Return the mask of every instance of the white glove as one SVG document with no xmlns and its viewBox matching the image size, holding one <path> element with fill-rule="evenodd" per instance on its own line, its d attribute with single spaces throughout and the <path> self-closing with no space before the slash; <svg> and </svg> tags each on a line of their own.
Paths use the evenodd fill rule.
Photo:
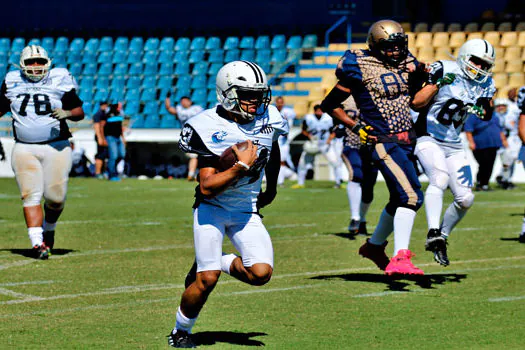
<svg viewBox="0 0 525 350">
<path fill-rule="evenodd" d="M 60 108 L 58 108 L 53 110 L 52 115 L 53 118 L 60 120 L 68 118 L 72 116 L 72 112 L 70 111 L 64 110 Z"/>
</svg>

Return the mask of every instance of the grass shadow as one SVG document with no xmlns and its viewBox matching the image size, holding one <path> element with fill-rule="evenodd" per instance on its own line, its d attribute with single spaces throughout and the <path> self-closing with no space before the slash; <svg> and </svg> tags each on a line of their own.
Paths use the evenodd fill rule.
<svg viewBox="0 0 525 350">
<path fill-rule="evenodd" d="M 11 253 L 12 254 L 19 255 L 30 258 L 35 258 L 34 253 L 32 249 L 25 249 L 14 248 L 10 249 L 0 249 L 0 251 L 7 251 Z M 65 255 L 70 253 L 75 252 L 75 250 L 69 249 L 53 249 L 52 251 L 52 255 L 56 255 L 58 256 Z"/>
<path fill-rule="evenodd" d="M 500 240 L 503 241 L 519 241 L 519 238 L 517 237 L 501 237 Z"/>
<path fill-rule="evenodd" d="M 225 343 L 237 345 L 252 346 L 265 346 L 265 344 L 259 340 L 251 339 L 253 337 L 264 336 L 268 334 L 261 332 L 250 332 L 246 333 L 225 331 L 208 331 L 206 332 L 201 332 L 195 333 L 191 336 L 197 345 L 213 345 L 217 343 Z"/>
<path fill-rule="evenodd" d="M 448 282 L 459 283 L 468 276 L 465 274 L 429 274 L 421 276 L 412 275 L 404 276 L 389 276 L 381 274 L 363 273 L 348 273 L 350 274 L 328 275 L 323 275 L 312 277 L 310 279 L 327 280 L 340 279 L 353 282 L 363 282 L 380 283 L 385 284 L 388 291 L 401 291 L 410 292 L 407 288 L 410 284 L 404 281 L 416 282 L 414 283 L 424 289 L 430 289 L 434 288 L 433 285 L 441 285 Z"/>
</svg>

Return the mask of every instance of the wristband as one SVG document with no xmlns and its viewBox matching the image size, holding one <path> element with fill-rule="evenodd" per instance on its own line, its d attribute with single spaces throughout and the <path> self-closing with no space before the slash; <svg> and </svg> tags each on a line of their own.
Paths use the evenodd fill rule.
<svg viewBox="0 0 525 350">
<path fill-rule="evenodd" d="M 351 129 L 352 132 L 358 135 L 359 135 L 359 131 L 363 128 L 362 127 L 359 123 L 356 123 Z"/>
<path fill-rule="evenodd" d="M 241 161 L 238 161 L 234 164 L 238 164 L 242 166 L 246 171 L 250 170 L 250 166 L 245 163 Z"/>
</svg>

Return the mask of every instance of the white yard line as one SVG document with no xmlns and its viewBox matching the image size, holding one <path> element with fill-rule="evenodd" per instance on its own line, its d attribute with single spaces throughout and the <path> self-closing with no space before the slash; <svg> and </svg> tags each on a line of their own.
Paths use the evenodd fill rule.
<svg viewBox="0 0 525 350">
<path fill-rule="evenodd" d="M 4 295 L 16 298 L 21 298 L 22 300 L 31 301 L 38 301 L 46 299 L 44 298 L 35 296 L 27 294 L 15 292 L 11 290 L 3 288 L 0 288 L 0 295 Z"/>
<path fill-rule="evenodd" d="M 488 299 L 489 302 L 504 302 L 521 300 L 525 300 L 525 296 L 512 296 L 514 297 L 510 297 L 492 298 Z"/>
<path fill-rule="evenodd" d="M 4 283 L 0 283 L 0 287 L 20 286 L 23 285 L 36 285 L 47 284 L 51 284 L 55 283 L 55 281 L 49 280 L 46 280 L 42 281 L 32 281 L 14 282 Z"/>
</svg>

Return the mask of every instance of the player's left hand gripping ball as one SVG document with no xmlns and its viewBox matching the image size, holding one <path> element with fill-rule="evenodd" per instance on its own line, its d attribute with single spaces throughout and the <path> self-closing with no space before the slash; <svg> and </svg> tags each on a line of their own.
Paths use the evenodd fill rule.
<svg viewBox="0 0 525 350">
<path fill-rule="evenodd" d="M 58 109 L 53 110 L 52 115 L 53 118 L 60 120 L 65 119 L 71 117 L 72 114 L 71 111 L 64 110 L 60 108 L 56 108 Z"/>
<path fill-rule="evenodd" d="M 373 129 L 371 126 L 365 125 L 367 126 L 362 126 L 358 124 L 351 129 L 355 134 L 359 135 L 360 141 L 363 144 L 372 144 L 376 142 L 377 140 L 375 136 L 371 136 L 370 133 Z"/>
</svg>

